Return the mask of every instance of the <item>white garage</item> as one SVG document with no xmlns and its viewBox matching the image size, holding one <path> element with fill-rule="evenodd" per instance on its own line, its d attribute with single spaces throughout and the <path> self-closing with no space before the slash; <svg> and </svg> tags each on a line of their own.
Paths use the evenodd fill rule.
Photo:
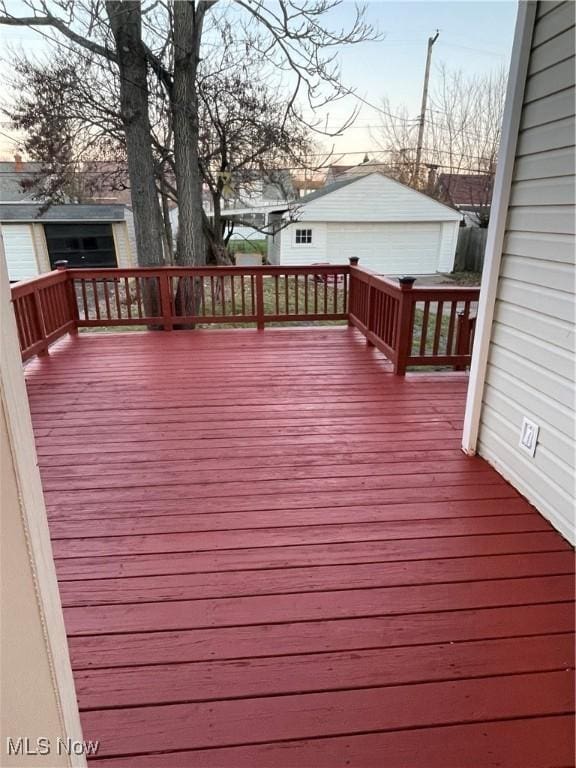
<svg viewBox="0 0 576 768">
<path fill-rule="evenodd" d="M 276 209 L 270 218 L 277 230 L 269 237 L 268 256 L 270 263 L 284 265 L 306 265 L 322 262 L 338 264 L 347 263 L 350 256 L 358 256 L 362 266 L 382 274 L 432 274 L 436 272 L 450 272 L 453 268 L 460 218 L 458 211 L 379 173 L 357 176 L 330 185 L 301 199 L 293 211 Z M 285 225 L 290 218 L 296 219 L 291 224 Z"/>
</svg>

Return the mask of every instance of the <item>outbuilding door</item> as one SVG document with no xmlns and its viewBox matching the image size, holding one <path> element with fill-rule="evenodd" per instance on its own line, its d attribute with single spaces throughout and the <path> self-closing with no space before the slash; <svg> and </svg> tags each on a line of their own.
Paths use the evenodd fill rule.
<svg viewBox="0 0 576 768">
<path fill-rule="evenodd" d="M 36 276 L 39 272 L 35 255 L 35 251 L 31 224 L 2 224 L 2 233 L 9 278 L 10 282 L 28 279 Z"/>
<path fill-rule="evenodd" d="M 45 232 L 50 261 L 53 268 L 56 261 L 67 260 L 70 267 L 98 268 L 117 267 L 117 261 L 111 223 L 73 223 L 46 223 Z"/>
<path fill-rule="evenodd" d="M 439 268 L 441 237 L 441 223 L 427 222 L 409 222 L 405 223 L 330 223 L 328 227 L 327 250 L 328 260 L 333 263 L 347 263 L 349 256 L 359 256 L 361 266 L 379 273 L 388 274 L 426 274 L 435 273 Z"/>
</svg>

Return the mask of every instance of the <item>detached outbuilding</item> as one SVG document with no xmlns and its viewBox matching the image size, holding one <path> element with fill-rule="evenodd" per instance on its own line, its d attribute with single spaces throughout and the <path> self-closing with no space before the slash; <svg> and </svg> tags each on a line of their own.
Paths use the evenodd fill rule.
<svg viewBox="0 0 576 768">
<path fill-rule="evenodd" d="M 276 228 L 268 242 L 268 259 L 271 264 L 288 265 L 307 265 L 321 262 L 346 263 L 351 256 L 358 256 L 363 267 L 384 274 L 432 274 L 438 272 L 450 272 L 453 268 L 461 214 L 454 209 L 379 173 L 372 173 L 361 177 L 353 176 L 336 182 L 300 199 L 292 210 L 276 208 L 269 214 L 269 222 Z M 284 226 L 290 217 L 297 220 Z"/>
<path fill-rule="evenodd" d="M 71 267 L 130 267 L 138 265 L 133 230 L 132 210 L 121 204 L 71 204 L 53 205 L 43 212 L 38 202 L 9 202 L 0 204 L 0 231 L 2 235 L 10 281 L 17 281 L 30 278 L 53 269 L 56 261 L 67 260 Z"/>
</svg>

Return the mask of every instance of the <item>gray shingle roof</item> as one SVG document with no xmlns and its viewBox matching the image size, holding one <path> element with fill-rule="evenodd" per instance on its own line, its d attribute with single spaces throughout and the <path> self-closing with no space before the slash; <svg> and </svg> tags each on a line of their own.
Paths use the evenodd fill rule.
<svg viewBox="0 0 576 768">
<path fill-rule="evenodd" d="M 40 215 L 41 204 L 37 203 L 0 203 L 0 222 L 28 222 L 32 221 L 55 222 L 112 221 L 120 221 L 125 219 L 124 206 L 119 204 L 71 204 L 53 205 Z"/>
</svg>

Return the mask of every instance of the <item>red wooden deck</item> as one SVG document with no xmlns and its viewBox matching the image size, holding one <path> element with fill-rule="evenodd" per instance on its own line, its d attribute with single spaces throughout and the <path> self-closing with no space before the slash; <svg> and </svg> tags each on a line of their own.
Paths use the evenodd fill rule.
<svg viewBox="0 0 576 768">
<path fill-rule="evenodd" d="M 459 768 L 572 766 L 572 719 L 573 560 L 570 548 L 533 509 L 481 459 L 465 457 L 458 448 L 466 384 L 464 374 L 391 375 L 384 358 L 348 327 L 282 330 L 81 335 L 60 341 L 50 358 L 36 359 L 27 367 L 27 380 L 85 738 L 101 740 L 96 766 L 252 768 L 383 768 Z"/>
</svg>

